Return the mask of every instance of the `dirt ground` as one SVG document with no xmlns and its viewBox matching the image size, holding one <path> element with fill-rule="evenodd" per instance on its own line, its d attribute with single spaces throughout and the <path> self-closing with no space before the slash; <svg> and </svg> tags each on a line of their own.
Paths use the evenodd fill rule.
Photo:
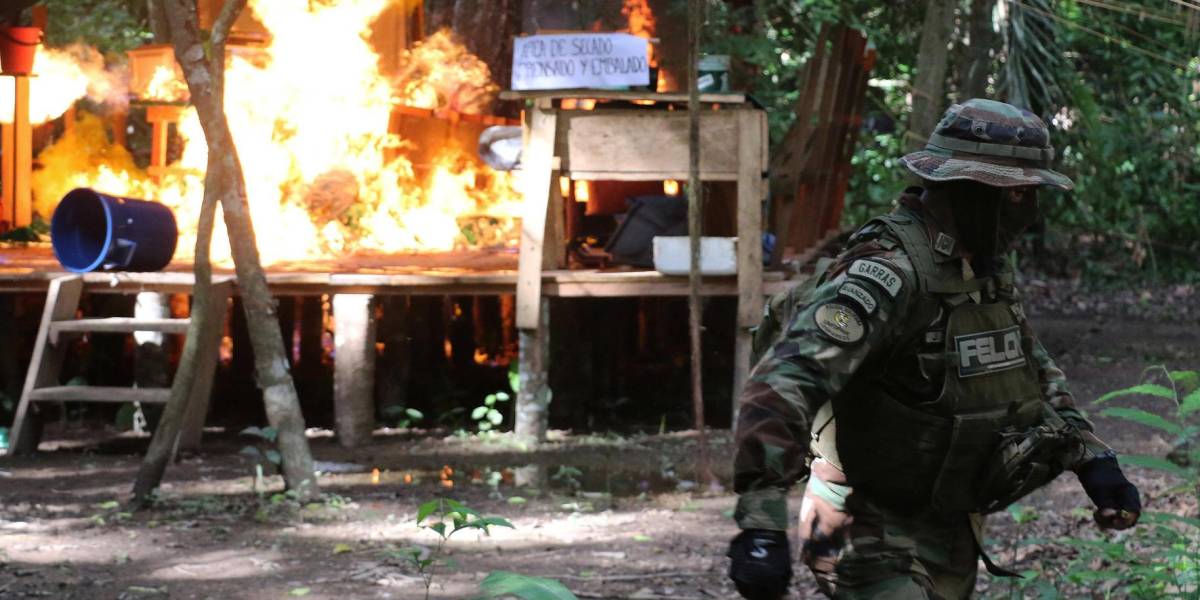
<svg viewBox="0 0 1200 600">
<path fill-rule="evenodd" d="M 214 599 L 339 598 L 423 598 L 426 587 L 413 568 L 392 552 L 404 547 L 433 544 L 437 537 L 413 524 L 419 503 L 439 496 L 454 497 L 485 514 L 507 517 L 516 529 L 493 528 L 490 537 L 472 532 L 457 533 L 445 547 L 454 564 L 437 568 L 430 595 L 435 598 L 469 598 L 490 570 L 507 570 L 559 580 L 581 598 L 701 599 L 737 597 L 726 579 L 725 545 L 735 530 L 730 518 L 735 496 L 698 490 L 691 481 L 697 438 L 689 433 L 642 436 L 560 435 L 534 458 L 552 476 L 562 464 L 578 468 L 536 490 L 512 485 L 512 468 L 531 460 L 504 437 L 434 436 L 389 431 L 368 448 L 348 452 L 320 434 L 312 440 L 327 501 L 301 508 L 278 496 L 279 478 L 267 477 L 267 492 L 256 494 L 253 462 L 240 453 L 245 441 L 229 434 L 208 439 L 203 451 L 170 468 L 156 507 L 130 515 L 118 504 L 126 498 L 145 440 L 116 437 L 103 431 L 51 431 L 49 450 L 31 458 L 0 458 L 0 598 L 209 598 Z M 1084 409 L 1101 393 L 1140 382 L 1146 365 L 1165 364 L 1174 369 L 1200 369 L 1200 322 L 1190 290 L 1171 300 L 1183 308 L 1173 311 L 1160 308 L 1176 288 L 1131 296 L 1144 307 L 1131 310 L 1110 296 L 1085 296 L 1060 288 L 1058 293 L 1032 294 L 1030 311 L 1044 341 L 1067 372 Z M 1040 511 L 1036 535 L 1052 537 L 1089 530 L 1088 501 L 1069 474 L 1022 502 Z M 1069 560 L 1061 551 L 1013 544 L 1027 535 L 1007 513 L 991 518 L 989 550 L 1001 563 L 1023 569 Z M 1123 453 L 1164 453 L 1169 442 L 1151 429 L 1099 417 L 1096 429 Z M 1161 477 L 1135 468 L 1129 471 L 1151 509 L 1196 511 L 1178 497 L 1161 493 L 1170 484 Z M 728 432 L 714 432 L 711 441 L 719 479 L 729 485 L 732 450 Z M 810 574 L 797 568 L 795 598 L 815 597 Z M 979 590 L 987 596 L 1007 590 L 1008 585 L 982 576 Z M 1125 402 L 1162 412 L 1164 405 L 1137 399 Z M 371 469 L 379 469 L 379 483 L 373 483 Z"/>
</svg>

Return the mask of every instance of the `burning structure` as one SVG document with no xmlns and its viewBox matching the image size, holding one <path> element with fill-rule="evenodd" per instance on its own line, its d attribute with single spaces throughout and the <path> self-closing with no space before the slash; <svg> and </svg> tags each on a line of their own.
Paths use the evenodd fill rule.
<svg viewBox="0 0 1200 600">
<path fill-rule="evenodd" d="M 250 207 L 260 238 L 272 241 L 260 247 L 265 263 L 328 258 L 355 252 L 445 251 L 485 242 L 512 247 L 520 198 L 511 175 L 492 171 L 473 158 L 473 146 L 461 144 L 461 136 L 410 138 L 410 121 L 424 118 L 463 123 L 469 135 L 493 120 L 481 117 L 498 91 L 486 65 L 465 50 L 448 31 L 438 32 L 399 54 L 389 74 L 371 42 L 373 24 L 390 5 L 386 0 L 357 0 L 332 3 L 277 3 L 253 0 L 248 8 L 262 32 L 237 39 L 227 52 L 226 111 L 241 155 L 245 157 Z M 165 143 L 154 149 L 150 170 L 137 169 L 118 150 L 96 142 L 96 121 L 89 119 L 44 151 L 43 167 L 33 185 L 39 214 L 47 217 L 55 200 L 74 187 L 91 187 L 115 195 L 157 199 L 171 207 L 185 226 L 179 246 L 183 258 L 191 252 L 207 153 L 195 110 L 186 106 L 186 91 L 169 46 L 150 46 L 130 52 L 132 102 L 145 107 L 164 137 L 170 126 L 182 150 L 167 163 Z M 56 90 L 62 113 L 83 91 L 113 79 L 102 71 L 79 71 L 74 90 Z M 484 218 L 491 221 L 487 236 L 466 236 L 462 230 Z M 217 262 L 228 261 L 228 245 L 220 228 L 214 243 Z"/>
</svg>

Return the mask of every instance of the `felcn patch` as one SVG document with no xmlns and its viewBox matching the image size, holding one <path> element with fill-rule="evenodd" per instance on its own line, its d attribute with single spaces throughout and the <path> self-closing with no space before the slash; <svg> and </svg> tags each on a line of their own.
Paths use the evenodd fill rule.
<svg viewBox="0 0 1200 600">
<path fill-rule="evenodd" d="M 960 377 L 968 377 L 1007 370 L 1023 366 L 1026 360 L 1022 346 L 1019 326 L 1014 326 L 1009 328 L 959 336 L 955 336 L 954 340 L 959 358 L 958 371 Z"/>
<path fill-rule="evenodd" d="M 896 297 L 903 285 L 901 277 L 895 270 L 888 266 L 872 260 L 861 259 L 853 262 L 850 266 L 847 274 L 867 279 L 879 285 L 892 297 Z"/>
<path fill-rule="evenodd" d="M 845 282 L 838 290 L 838 294 L 851 300 L 863 308 L 866 315 L 870 316 L 874 313 L 878 305 L 877 301 L 870 291 L 863 287 L 853 282 Z"/>
<path fill-rule="evenodd" d="M 848 306 L 838 303 L 827 303 L 817 308 L 814 318 L 816 325 L 820 330 L 834 341 L 843 344 L 852 344 L 861 341 L 865 334 L 865 326 L 862 320 L 855 311 Z"/>
</svg>

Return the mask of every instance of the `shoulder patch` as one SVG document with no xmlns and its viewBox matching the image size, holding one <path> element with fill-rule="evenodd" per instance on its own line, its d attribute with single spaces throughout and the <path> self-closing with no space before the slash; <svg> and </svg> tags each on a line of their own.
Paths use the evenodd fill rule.
<svg viewBox="0 0 1200 600">
<path fill-rule="evenodd" d="M 866 279 L 871 281 L 878 285 L 892 297 L 896 297 L 903 287 L 903 281 L 899 273 L 891 267 L 880 262 L 866 259 L 854 260 L 847 272 L 850 275 Z"/>
<path fill-rule="evenodd" d="M 875 297 L 867 288 L 852 281 L 847 281 L 838 290 L 839 296 L 845 297 L 861 307 L 867 316 L 872 315 L 878 307 L 878 303 Z"/>
<path fill-rule="evenodd" d="M 863 321 L 855 311 L 848 306 L 835 302 L 829 302 L 817 308 L 814 317 L 815 324 L 824 334 L 837 343 L 847 345 L 857 343 L 865 337 L 866 327 Z"/>
</svg>

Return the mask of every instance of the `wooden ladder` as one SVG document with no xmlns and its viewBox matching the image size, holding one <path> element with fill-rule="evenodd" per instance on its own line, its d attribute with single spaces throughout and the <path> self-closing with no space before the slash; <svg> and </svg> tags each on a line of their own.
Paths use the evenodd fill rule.
<svg viewBox="0 0 1200 600">
<path fill-rule="evenodd" d="M 77 319 L 76 315 L 85 283 L 81 276 L 66 276 L 51 280 L 44 310 L 11 433 L 10 454 L 28 454 L 36 451 L 41 438 L 42 421 L 37 404 L 48 402 L 138 402 L 144 404 L 166 404 L 171 395 L 171 388 L 139 388 L 88 386 L 63 386 L 60 382 L 61 367 L 71 339 L 88 332 L 129 333 L 146 331 L 186 335 L 191 319 L 89 318 Z M 186 410 L 177 447 L 188 448 L 198 445 L 207 410 L 213 376 L 219 356 L 218 347 L 222 331 L 219 326 L 202 333 L 195 383 L 188 395 Z M 232 278 L 212 282 L 212 309 L 214 318 L 210 322 L 221 323 L 232 288 Z"/>
</svg>

